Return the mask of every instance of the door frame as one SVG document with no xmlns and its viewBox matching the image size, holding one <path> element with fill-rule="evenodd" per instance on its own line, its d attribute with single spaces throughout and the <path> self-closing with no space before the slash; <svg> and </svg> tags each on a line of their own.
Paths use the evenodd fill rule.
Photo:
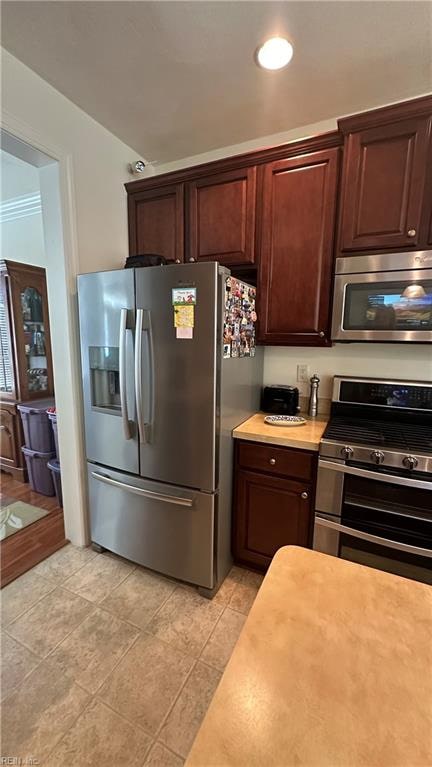
<svg viewBox="0 0 432 767">
<path fill-rule="evenodd" d="M 79 269 L 72 155 L 63 147 L 45 143 L 45 138 L 27 124 L 17 119 L 8 110 L 3 110 L 1 124 L 2 146 L 8 151 L 39 168 L 46 257 L 47 261 L 46 274 L 51 320 L 51 337 L 53 357 L 54 378 L 56 383 L 56 404 L 60 413 L 58 429 L 62 475 L 63 507 L 66 538 L 76 545 L 85 545 L 89 543 L 89 530 L 87 510 L 87 492 L 84 479 L 85 475 L 83 418 L 76 290 L 76 279 Z"/>
</svg>

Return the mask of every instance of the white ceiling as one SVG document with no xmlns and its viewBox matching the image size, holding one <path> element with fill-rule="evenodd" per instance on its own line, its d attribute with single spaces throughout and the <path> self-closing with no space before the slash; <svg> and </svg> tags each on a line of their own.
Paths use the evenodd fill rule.
<svg viewBox="0 0 432 767">
<path fill-rule="evenodd" d="M 9 2 L 2 2 L 2 45 L 149 161 L 163 162 L 195 154 L 428 92 L 432 84 L 432 2 L 368 1 L 353 2 L 223 2 Z M 263 39 L 274 34 L 288 35 L 294 45 L 294 58 L 287 69 L 279 72 L 260 71 L 253 62 L 254 49 Z"/>
</svg>

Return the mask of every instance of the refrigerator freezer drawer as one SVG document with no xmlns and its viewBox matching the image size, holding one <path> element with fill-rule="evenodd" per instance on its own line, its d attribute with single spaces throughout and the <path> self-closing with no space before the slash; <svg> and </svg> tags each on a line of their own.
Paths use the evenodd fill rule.
<svg viewBox="0 0 432 767">
<path fill-rule="evenodd" d="M 209 494 L 146 480 L 102 467 L 88 462 L 88 471 L 91 541 L 132 561 L 166 575 L 210 589 L 214 588 L 214 540 L 215 494 Z"/>
</svg>

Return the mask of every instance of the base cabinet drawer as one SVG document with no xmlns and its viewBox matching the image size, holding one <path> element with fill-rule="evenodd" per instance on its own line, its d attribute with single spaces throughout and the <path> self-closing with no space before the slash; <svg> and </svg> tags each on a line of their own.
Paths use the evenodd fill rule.
<svg viewBox="0 0 432 767">
<path fill-rule="evenodd" d="M 310 483 L 283 478 L 237 468 L 235 483 L 234 509 L 233 546 L 234 559 L 240 563 L 247 564 L 259 569 L 266 569 L 279 548 L 286 545 L 309 546 L 310 540 L 313 487 Z"/>
<path fill-rule="evenodd" d="M 238 445 L 238 466 L 243 469 L 249 469 L 297 479 L 311 480 L 313 475 L 314 467 L 314 455 L 303 450 L 293 449 L 285 447 L 277 447 L 270 445 L 259 444 L 251 442 L 241 441 Z"/>
</svg>

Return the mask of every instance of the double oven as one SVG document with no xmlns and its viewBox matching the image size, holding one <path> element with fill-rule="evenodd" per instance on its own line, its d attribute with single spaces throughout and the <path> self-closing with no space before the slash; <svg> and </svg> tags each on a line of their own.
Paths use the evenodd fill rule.
<svg viewBox="0 0 432 767">
<path fill-rule="evenodd" d="M 347 379 L 335 378 L 336 399 L 332 405 L 332 415 L 320 447 L 314 531 L 314 549 L 355 562 L 427 583 L 432 583 L 432 384 L 374 381 L 370 379 Z M 369 398 L 373 403 L 367 404 L 361 401 Z"/>
</svg>

